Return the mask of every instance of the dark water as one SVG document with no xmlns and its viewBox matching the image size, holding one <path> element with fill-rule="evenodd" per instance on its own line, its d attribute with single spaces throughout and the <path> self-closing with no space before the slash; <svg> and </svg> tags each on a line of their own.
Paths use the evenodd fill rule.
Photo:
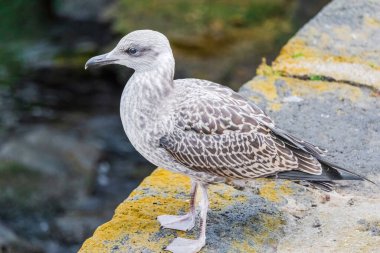
<svg viewBox="0 0 380 253">
<path fill-rule="evenodd" d="M 85 238 L 89 237 L 97 226 L 111 218 L 114 208 L 155 168 L 136 153 L 124 134 L 118 114 L 121 92 L 132 71 L 116 65 L 84 72 L 84 64 L 89 57 L 109 51 L 117 42 L 123 34 L 135 29 L 146 28 L 156 29 L 167 34 L 172 44 L 176 59 L 176 78 L 194 77 L 207 79 L 228 85 L 236 89 L 255 75 L 255 70 L 265 56 L 269 61 L 275 57 L 284 43 L 328 1 L 305 1 L 287 0 L 255 1 L 234 1 L 233 5 L 224 1 L 171 1 L 165 6 L 156 1 L 108 1 L 104 0 L 88 1 L 21 1 L 0 2 L 0 138 L 0 234 L 6 239 L 0 240 L 0 252 L 76 252 Z"/>
</svg>

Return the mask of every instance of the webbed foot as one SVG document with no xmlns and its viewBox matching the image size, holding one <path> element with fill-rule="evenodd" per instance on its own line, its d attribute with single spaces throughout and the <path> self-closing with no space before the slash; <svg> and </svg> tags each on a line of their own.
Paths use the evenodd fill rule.
<svg viewBox="0 0 380 253">
<path fill-rule="evenodd" d="M 158 220 L 163 228 L 175 229 L 177 230 L 186 231 L 191 230 L 194 226 L 195 222 L 195 218 L 193 213 L 188 213 L 184 215 L 162 215 L 157 217 Z"/>
<path fill-rule="evenodd" d="M 187 239 L 179 237 L 177 237 L 164 249 L 175 253 L 195 253 L 201 250 L 201 249 L 205 244 L 205 240 L 201 238 L 197 240 Z"/>
</svg>

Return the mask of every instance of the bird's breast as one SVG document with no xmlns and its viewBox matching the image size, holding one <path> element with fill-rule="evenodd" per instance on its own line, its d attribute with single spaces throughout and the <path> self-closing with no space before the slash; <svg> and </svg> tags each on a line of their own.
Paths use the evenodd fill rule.
<svg viewBox="0 0 380 253">
<path fill-rule="evenodd" d="M 161 115 L 157 110 L 157 105 L 152 104 L 151 101 L 140 96 L 136 96 L 132 90 L 125 89 L 122 96 L 120 106 L 120 115 L 124 130 L 129 140 L 138 152 L 155 165 L 160 166 L 160 160 L 163 154 L 159 154 L 159 141 L 169 127 L 164 124 L 168 121 L 163 120 Z"/>
</svg>

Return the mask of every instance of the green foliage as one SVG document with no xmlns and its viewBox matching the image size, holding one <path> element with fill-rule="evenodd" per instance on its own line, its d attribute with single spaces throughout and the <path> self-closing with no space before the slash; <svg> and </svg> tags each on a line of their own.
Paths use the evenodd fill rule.
<svg viewBox="0 0 380 253">
<path fill-rule="evenodd" d="M 141 0 L 137 1 L 125 0 L 118 0 L 108 14 L 112 17 L 114 30 L 120 34 L 124 34 L 137 29 L 149 29 L 158 30 L 168 36 L 172 47 L 179 60 L 176 68 L 180 70 L 182 66 L 191 66 L 197 60 L 197 67 L 185 68 L 189 75 L 195 75 L 200 78 L 208 78 L 220 82 L 231 83 L 232 72 L 235 72 L 237 68 L 236 63 L 246 68 L 241 71 L 241 79 L 245 80 L 248 73 L 254 69 L 259 60 L 250 61 L 252 68 L 248 69 L 246 60 L 247 54 L 259 58 L 282 47 L 294 30 L 291 22 L 291 18 L 296 2 L 295 0 L 237 0 L 233 1 L 221 0 L 196 0 L 192 1 L 184 0 Z M 212 67 L 218 60 L 230 62 L 230 66 L 224 69 Z M 203 59 L 211 60 L 208 65 L 202 63 Z M 240 86 L 240 79 L 236 84 Z"/>
<path fill-rule="evenodd" d="M 223 28 L 226 29 L 232 29 L 240 27 L 251 27 L 259 24 L 265 20 L 275 17 L 280 17 L 286 15 L 287 6 L 289 1 L 281 0 L 245 0 L 225 1 L 196 0 L 192 1 L 182 0 L 168 0 L 164 1 L 152 0 L 141 0 L 137 1 L 125 0 L 121 0 L 117 2 L 112 14 L 115 18 L 115 30 L 123 34 L 131 30 L 147 28 L 160 30 L 170 35 L 190 35 L 194 36 Z"/>
</svg>

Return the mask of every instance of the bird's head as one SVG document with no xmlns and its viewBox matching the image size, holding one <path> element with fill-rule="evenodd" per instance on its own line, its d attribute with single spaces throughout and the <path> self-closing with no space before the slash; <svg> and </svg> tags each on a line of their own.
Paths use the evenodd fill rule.
<svg viewBox="0 0 380 253">
<path fill-rule="evenodd" d="M 173 58 L 172 51 L 168 40 L 165 35 L 155 31 L 149 30 L 138 30 L 130 33 L 123 37 L 117 45 L 111 52 L 101 55 L 93 57 L 86 62 L 84 69 L 112 64 L 119 64 L 133 69 L 136 71 L 145 71 L 154 69 L 163 64 L 163 60 Z"/>
</svg>

